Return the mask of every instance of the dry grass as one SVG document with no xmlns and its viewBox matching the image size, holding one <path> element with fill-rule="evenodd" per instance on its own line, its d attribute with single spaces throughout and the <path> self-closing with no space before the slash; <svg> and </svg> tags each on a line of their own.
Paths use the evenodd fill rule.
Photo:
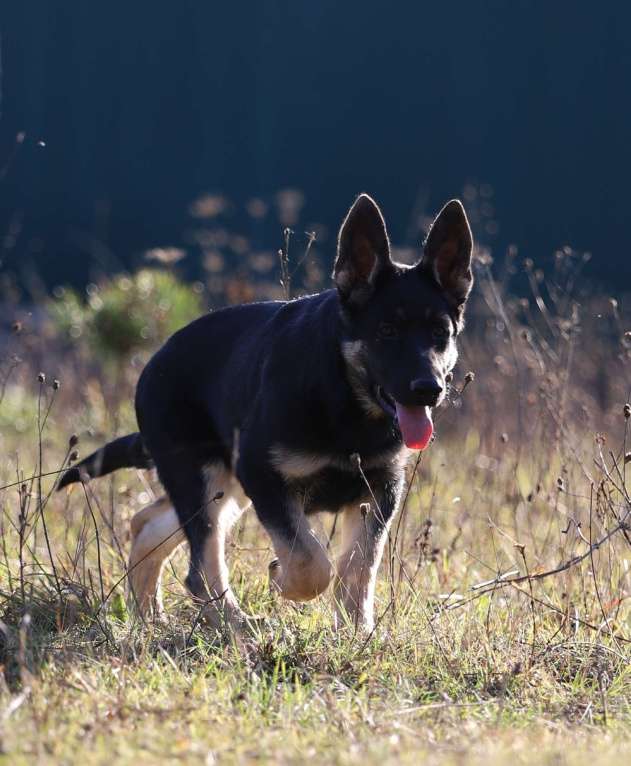
<svg viewBox="0 0 631 766">
<path fill-rule="evenodd" d="M 0 738 L 7 762 L 153 763 L 164 758 L 203 763 L 257 760 L 280 762 L 531 763 L 599 764 L 629 759 L 631 711 L 630 508 L 625 479 L 629 353 L 622 310 L 606 299 L 581 297 L 572 286 L 580 258 L 564 252 L 546 282 L 526 263 L 531 292 L 528 303 L 509 297 L 505 283 L 494 282 L 483 257 L 478 264 L 478 286 L 451 404 L 437 420 L 439 437 L 410 476 L 410 493 L 395 525 L 378 592 L 379 625 L 372 637 L 330 631 L 331 607 L 326 598 L 300 608 L 275 600 L 268 592 L 264 573 L 272 553 L 253 516 L 246 516 L 232 536 L 232 577 L 248 610 L 269 616 L 267 624 L 247 648 L 219 641 L 199 626 L 181 585 L 186 557 L 178 553 L 166 575 L 167 626 L 139 625 L 124 609 L 125 567 L 129 518 L 159 490 L 152 478 L 129 471 L 62 495 L 50 494 L 56 472 L 68 458 L 70 433 L 79 432 L 81 452 L 134 425 L 128 399 L 136 367 L 110 378 L 28 335 L 14 340 L 25 361 L 13 370 L 9 352 L 0 371 L 1 484 L 2 546 L 0 553 L 0 595 L 3 625 Z M 466 369 L 475 369 L 477 378 L 461 393 Z M 36 380 L 39 368 L 49 373 L 47 383 Z M 331 532 L 331 519 L 323 519 L 322 535 Z M 60 377 L 61 388 L 53 390 L 52 375 Z"/>
</svg>

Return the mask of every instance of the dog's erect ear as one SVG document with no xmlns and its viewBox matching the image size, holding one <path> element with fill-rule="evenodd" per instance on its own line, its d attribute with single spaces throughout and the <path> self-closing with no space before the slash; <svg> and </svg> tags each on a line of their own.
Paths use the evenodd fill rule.
<svg viewBox="0 0 631 766">
<path fill-rule="evenodd" d="M 451 300 L 457 305 L 464 304 L 472 286 L 473 280 L 471 265 L 473 242 L 472 234 L 464 208 L 459 200 L 451 200 L 443 208 L 435 220 L 426 239 L 421 267 L 430 269 Z"/>
<path fill-rule="evenodd" d="M 334 268 L 333 277 L 342 300 L 351 304 L 360 305 L 368 299 L 372 293 L 378 276 L 392 266 L 389 241 L 384 220 L 380 210 L 375 201 L 369 195 L 361 194 L 352 206 L 341 227 L 338 239 L 338 250 Z"/>
</svg>

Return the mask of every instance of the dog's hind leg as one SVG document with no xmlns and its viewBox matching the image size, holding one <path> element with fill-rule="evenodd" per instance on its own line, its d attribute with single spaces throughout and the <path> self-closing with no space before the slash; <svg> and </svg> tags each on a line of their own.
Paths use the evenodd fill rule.
<svg viewBox="0 0 631 766">
<path fill-rule="evenodd" d="M 385 486 L 378 496 L 380 502 L 377 508 L 376 503 L 350 506 L 341 513 L 342 551 L 336 562 L 336 573 L 334 589 L 335 609 L 335 625 L 340 628 L 348 619 L 358 629 L 370 632 L 374 626 L 374 600 L 377 575 L 388 533 L 389 526 L 397 506 L 400 492 L 397 482 Z"/>
<path fill-rule="evenodd" d="M 238 630 L 247 623 L 247 617 L 240 609 L 228 579 L 228 570 L 225 560 L 225 537 L 231 525 L 240 513 L 244 504 L 239 505 L 232 497 L 236 489 L 233 476 L 220 460 L 209 460 L 193 448 L 181 448 L 176 451 L 171 450 L 168 459 L 162 460 L 159 452 L 154 452 L 159 475 L 172 501 L 190 547 L 190 564 L 186 585 L 193 598 L 201 606 L 205 622 L 218 629 L 227 626 Z"/>
<path fill-rule="evenodd" d="M 160 583 L 162 569 L 166 561 L 185 537 L 178 518 L 167 497 L 162 497 L 136 514 L 131 520 L 132 546 L 128 566 L 129 601 L 130 607 L 134 608 L 144 617 L 153 613 L 155 617 L 161 617 L 163 613 L 162 597 Z"/>
</svg>

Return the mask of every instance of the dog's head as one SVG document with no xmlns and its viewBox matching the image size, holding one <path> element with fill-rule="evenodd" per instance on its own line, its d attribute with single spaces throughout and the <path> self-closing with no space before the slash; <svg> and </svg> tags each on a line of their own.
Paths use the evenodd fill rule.
<svg viewBox="0 0 631 766">
<path fill-rule="evenodd" d="M 337 255 L 333 275 L 338 291 L 345 330 L 345 337 L 342 347 L 354 388 L 366 410 L 372 415 L 396 418 L 404 441 L 408 447 L 422 449 L 428 444 L 433 431 L 431 409 L 439 404 L 445 396 L 447 377 L 457 360 L 456 338 L 462 327 L 465 304 L 472 285 L 471 261 L 473 242 L 470 227 L 462 204 L 455 199 L 447 203 L 431 226 L 419 263 L 411 267 L 395 263 L 391 258 L 389 241 L 383 217 L 376 203 L 367 195 L 362 194 L 354 203 L 340 229 Z"/>
</svg>

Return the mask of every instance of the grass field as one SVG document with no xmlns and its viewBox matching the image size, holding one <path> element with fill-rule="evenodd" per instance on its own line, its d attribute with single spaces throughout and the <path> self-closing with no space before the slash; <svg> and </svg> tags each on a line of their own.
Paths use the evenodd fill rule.
<svg viewBox="0 0 631 766">
<path fill-rule="evenodd" d="M 478 266 L 478 284 L 451 402 L 437 418 L 438 439 L 410 471 L 406 503 L 394 524 L 378 587 L 377 626 L 372 636 L 355 634 L 350 627 L 332 632 L 330 596 L 300 607 L 280 601 L 268 591 L 266 573 L 273 551 L 251 512 L 233 531 L 229 553 L 234 586 L 248 611 L 268 617 L 259 634 L 246 641 L 230 641 L 207 632 L 184 593 L 185 551 L 177 552 L 164 576 L 168 624 L 142 625 L 125 607 L 125 565 L 131 516 L 161 491 L 154 477 L 130 470 L 65 493 L 51 494 L 56 476 L 75 448 L 84 454 L 115 434 L 135 430 L 129 397 L 143 357 L 99 364 L 76 344 L 69 347 L 23 320 L 0 363 L 0 457 L 2 673 L 0 677 L 0 759 L 7 763 L 155 763 L 162 760 L 202 763 L 267 762 L 481 764 L 534 763 L 580 765 L 628 761 L 631 756 L 631 610 L 629 501 L 625 473 L 628 427 L 629 340 L 621 307 L 603 297 L 575 298 L 566 285 L 572 270 L 561 259 L 547 284 L 526 264 L 533 295 L 518 300 L 492 279 L 484 260 Z M 334 551 L 337 541 L 332 518 L 323 518 L 318 529 Z M 477 373 L 472 384 L 463 383 L 468 369 Z"/>
</svg>

